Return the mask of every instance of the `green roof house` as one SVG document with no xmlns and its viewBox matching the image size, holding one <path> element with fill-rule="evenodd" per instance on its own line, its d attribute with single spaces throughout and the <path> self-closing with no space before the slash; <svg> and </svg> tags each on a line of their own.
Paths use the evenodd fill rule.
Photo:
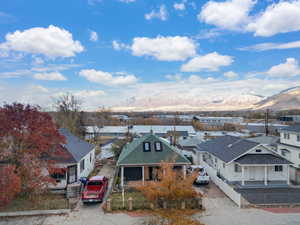
<svg viewBox="0 0 300 225">
<path fill-rule="evenodd" d="M 167 162 L 175 162 L 175 168 L 181 168 L 185 177 L 186 172 L 186 165 L 191 164 L 189 160 L 182 154 L 180 150 L 173 146 L 166 140 L 157 136 L 152 133 L 150 133 L 139 138 L 125 145 L 120 155 L 118 160 L 117 165 L 121 170 L 121 186 L 123 186 L 125 182 L 129 181 L 146 180 L 155 180 L 157 177 L 157 170 L 159 166 L 162 161 Z"/>
</svg>

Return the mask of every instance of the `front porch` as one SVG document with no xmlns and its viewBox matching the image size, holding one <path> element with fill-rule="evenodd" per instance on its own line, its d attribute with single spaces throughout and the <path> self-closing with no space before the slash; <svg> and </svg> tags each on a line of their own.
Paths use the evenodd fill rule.
<svg viewBox="0 0 300 225">
<path fill-rule="evenodd" d="M 236 160 L 235 161 L 235 171 L 240 173 L 240 178 L 237 183 L 241 187 L 256 187 L 254 188 L 261 187 L 286 187 L 290 185 L 290 177 L 289 166 L 290 162 L 284 159 L 272 154 L 247 154 Z"/>
<path fill-rule="evenodd" d="M 141 182 L 149 181 L 158 180 L 158 177 L 159 165 L 151 165 L 131 166 L 127 166 L 123 165 L 125 166 L 120 166 L 120 181 L 121 187 L 122 187 L 126 186 L 128 182 L 133 181 L 143 181 Z M 173 170 L 181 170 L 182 172 L 182 176 L 185 180 L 187 172 L 187 168 L 186 165 L 175 165 Z"/>
</svg>

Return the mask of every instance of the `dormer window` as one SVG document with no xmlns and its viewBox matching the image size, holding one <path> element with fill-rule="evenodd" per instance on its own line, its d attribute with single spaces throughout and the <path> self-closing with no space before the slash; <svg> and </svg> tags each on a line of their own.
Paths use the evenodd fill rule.
<svg viewBox="0 0 300 225">
<path fill-rule="evenodd" d="M 151 146 L 150 142 L 144 142 L 143 145 L 143 150 L 144 152 L 148 152 L 151 151 Z"/>
<path fill-rule="evenodd" d="M 155 142 L 155 151 L 162 151 L 162 143 L 160 142 Z"/>
<path fill-rule="evenodd" d="M 258 153 L 262 152 L 262 150 L 260 149 L 256 149 L 257 154 Z"/>
</svg>

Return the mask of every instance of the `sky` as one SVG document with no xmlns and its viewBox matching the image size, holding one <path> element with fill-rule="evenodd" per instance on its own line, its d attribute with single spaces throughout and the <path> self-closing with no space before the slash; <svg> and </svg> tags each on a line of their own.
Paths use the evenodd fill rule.
<svg viewBox="0 0 300 225">
<path fill-rule="evenodd" d="M 55 98 L 67 92 L 76 96 L 82 100 L 84 110 L 95 110 L 101 107 L 140 107 L 149 108 L 166 106 L 188 108 L 208 106 L 222 102 L 222 106 L 226 105 L 245 106 L 261 99 L 262 96 L 270 96 L 288 88 L 300 85 L 300 0 L 281 1 L 263 0 L 230 0 L 224 1 L 182 0 L 44 0 L 4 0 L 0 6 L 0 102 L 20 102 L 40 105 L 46 109 L 50 109 Z"/>
</svg>

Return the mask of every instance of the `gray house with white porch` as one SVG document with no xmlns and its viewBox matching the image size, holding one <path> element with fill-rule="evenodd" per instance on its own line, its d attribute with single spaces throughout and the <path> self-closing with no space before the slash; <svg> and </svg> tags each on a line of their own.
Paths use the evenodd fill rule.
<svg viewBox="0 0 300 225">
<path fill-rule="evenodd" d="M 206 142 L 199 144 L 197 150 L 201 153 L 200 162 L 201 162 L 212 169 L 217 172 L 218 176 L 224 181 L 229 184 L 237 185 L 239 187 L 249 187 L 251 186 L 260 187 L 288 186 L 290 181 L 289 174 L 289 165 L 292 163 L 274 152 L 262 144 L 252 141 L 237 137 L 229 136 L 222 136 Z"/>
</svg>

